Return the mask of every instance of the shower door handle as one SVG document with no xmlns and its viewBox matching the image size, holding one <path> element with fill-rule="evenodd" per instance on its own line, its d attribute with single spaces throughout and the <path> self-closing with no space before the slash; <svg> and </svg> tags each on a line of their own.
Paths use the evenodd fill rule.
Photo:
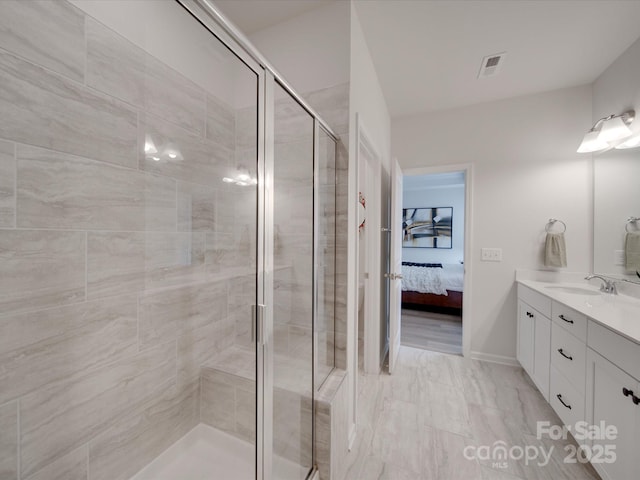
<svg viewBox="0 0 640 480">
<path fill-rule="evenodd" d="M 251 335 L 251 341 L 256 343 L 256 338 L 259 345 L 265 345 L 264 326 L 264 305 L 258 304 L 256 305 L 252 305 Z"/>
</svg>

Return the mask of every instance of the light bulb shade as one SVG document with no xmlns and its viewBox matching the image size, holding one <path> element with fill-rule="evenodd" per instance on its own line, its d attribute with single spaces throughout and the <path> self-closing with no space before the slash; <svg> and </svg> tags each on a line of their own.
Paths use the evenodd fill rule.
<svg viewBox="0 0 640 480">
<path fill-rule="evenodd" d="M 578 153 L 589 153 L 605 149 L 609 147 L 609 144 L 606 142 L 601 140 L 599 136 L 599 132 L 591 130 L 585 134 L 582 142 L 577 150 Z"/>
<path fill-rule="evenodd" d="M 607 143 L 623 139 L 630 136 L 632 133 L 621 116 L 616 116 L 603 122 L 598 138 L 600 140 Z"/>
<path fill-rule="evenodd" d="M 640 147 L 640 134 L 637 135 L 632 137 L 620 144 L 615 147 L 617 149 L 627 149 Z"/>
</svg>

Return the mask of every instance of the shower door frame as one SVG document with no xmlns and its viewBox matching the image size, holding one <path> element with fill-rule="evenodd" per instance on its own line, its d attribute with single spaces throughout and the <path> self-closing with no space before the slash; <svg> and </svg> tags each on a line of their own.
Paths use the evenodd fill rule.
<svg viewBox="0 0 640 480">
<path fill-rule="evenodd" d="M 209 0 L 174 0 L 182 6 L 258 76 L 257 98 L 258 116 L 257 129 L 257 168 L 258 176 L 257 208 L 256 323 L 256 430 L 255 467 L 257 480 L 272 480 L 273 440 L 273 367 L 274 363 L 273 338 L 274 239 L 274 227 L 275 97 L 275 84 L 280 85 L 313 119 L 313 284 L 312 329 L 313 333 L 312 348 L 312 448 L 312 463 L 307 479 L 318 479 L 315 442 L 316 430 L 315 425 L 316 411 L 315 402 L 317 361 L 317 321 L 318 275 L 316 264 L 318 246 L 317 225 L 319 149 L 318 139 L 321 128 L 337 145 L 339 138 L 328 125 L 264 58 L 244 35 L 220 13 Z"/>
</svg>

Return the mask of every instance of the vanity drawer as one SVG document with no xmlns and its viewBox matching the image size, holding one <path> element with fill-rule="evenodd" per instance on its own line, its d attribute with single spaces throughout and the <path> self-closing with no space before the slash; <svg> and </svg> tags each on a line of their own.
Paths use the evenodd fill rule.
<svg viewBox="0 0 640 480">
<path fill-rule="evenodd" d="M 563 328 L 554 323 L 552 324 L 551 347 L 551 364 L 561 373 L 565 376 L 567 380 L 581 392 L 584 392 L 585 387 L 586 369 L 586 344 L 581 341 L 572 335 Z"/>
<path fill-rule="evenodd" d="M 553 301 L 552 304 L 552 317 L 553 321 L 564 328 L 586 344 L 587 332 L 587 317 L 580 313 L 560 303 Z"/>
<path fill-rule="evenodd" d="M 636 379 L 640 380 L 640 345 L 635 343 L 603 326 L 592 320 L 589 320 L 588 346 L 613 363 Z M 634 318 L 635 322 L 640 320 Z"/>
<path fill-rule="evenodd" d="M 518 298 L 526 303 L 546 317 L 551 317 L 551 299 L 521 284 L 518 284 Z"/>
<path fill-rule="evenodd" d="M 584 395 L 579 391 L 552 365 L 550 369 L 550 389 L 549 402 L 563 422 L 567 425 L 573 426 L 579 421 L 584 421 L 585 413 L 585 406 Z"/>
</svg>

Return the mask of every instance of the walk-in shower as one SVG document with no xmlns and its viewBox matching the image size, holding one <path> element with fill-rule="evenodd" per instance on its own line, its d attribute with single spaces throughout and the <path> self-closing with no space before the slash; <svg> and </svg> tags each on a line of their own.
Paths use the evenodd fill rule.
<svg viewBox="0 0 640 480">
<path fill-rule="evenodd" d="M 154 1 L 5 1 L 0 2 L 0 393 L 0 478 L 6 480 L 304 479 L 314 474 L 314 394 L 335 366 L 336 258 L 336 136 L 206 0 Z"/>
</svg>

